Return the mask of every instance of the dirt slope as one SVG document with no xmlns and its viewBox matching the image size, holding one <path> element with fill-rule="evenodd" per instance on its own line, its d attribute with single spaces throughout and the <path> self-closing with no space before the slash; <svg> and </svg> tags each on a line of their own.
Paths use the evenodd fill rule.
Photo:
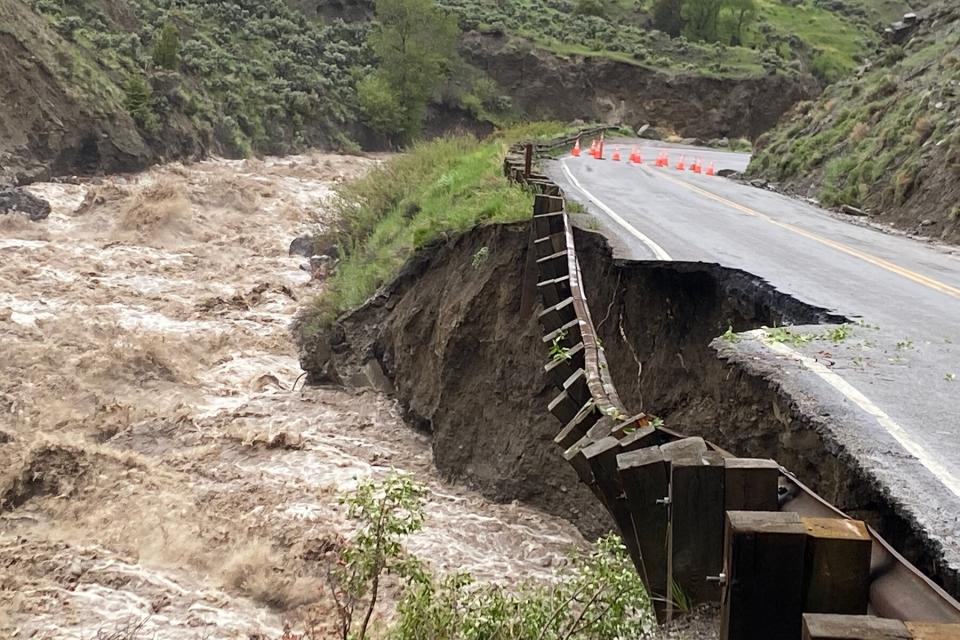
<svg viewBox="0 0 960 640">
<path fill-rule="evenodd" d="M 26 182 L 68 172 L 89 171 L 101 168 L 108 170 L 130 169 L 145 165 L 152 157 L 152 153 L 138 133 L 135 124 L 115 96 L 104 95 L 95 98 L 96 105 L 70 90 L 73 82 L 66 73 L 84 74 L 90 71 L 81 54 L 55 32 L 21 0 L 1 0 L 0 5 L 0 146 L 0 185 L 16 182 Z"/>
<path fill-rule="evenodd" d="M 784 75 L 780 74 L 717 78 L 697 74 L 669 73 L 606 57 L 575 55 L 561 56 L 533 46 L 523 39 L 504 35 L 471 32 L 464 35 L 461 45 L 462 55 L 493 78 L 523 112 L 532 118 L 595 121 L 633 125 L 651 124 L 686 137 L 714 138 L 729 137 L 756 137 L 774 125 L 783 113 L 799 101 L 813 99 L 819 91 L 817 81 L 809 74 Z"/>
<path fill-rule="evenodd" d="M 581 485 L 552 442 L 559 426 L 545 408 L 554 394 L 541 369 L 546 359 L 532 305 L 527 314 L 520 313 L 527 240 L 525 224 L 481 227 L 418 252 L 396 279 L 372 301 L 345 317 L 331 333 L 301 337 L 301 366 L 315 377 L 322 376 L 331 357 L 344 380 L 371 360 L 378 362 L 392 382 L 408 421 L 431 433 L 435 464 L 445 476 L 465 482 L 497 500 L 523 500 L 569 520 L 590 536 L 607 531 L 611 523 L 593 495 Z"/>
</svg>

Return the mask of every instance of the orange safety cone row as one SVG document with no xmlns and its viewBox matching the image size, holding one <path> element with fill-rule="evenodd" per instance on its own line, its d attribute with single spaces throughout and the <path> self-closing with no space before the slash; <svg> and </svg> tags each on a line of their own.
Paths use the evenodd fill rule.
<svg viewBox="0 0 960 640">
<path fill-rule="evenodd" d="M 706 173 L 707 176 L 713 176 L 715 175 L 714 164 L 712 161 L 708 164 L 705 174 Z"/>
<path fill-rule="evenodd" d="M 633 148 L 629 157 L 629 162 L 635 164 L 642 164 L 642 157 L 637 147 L 633 147 Z"/>
<path fill-rule="evenodd" d="M 621 155 L 619 149 L 614 149 L 611 156 L 611 160 L 619 162 L 621 159 Z"/>
<path fill-rule="evenodd" d="M 581 153 L 581 145 L 580 138 L 577 138 L 571 153 L 573 157 L 580 157 Z"/>
<path fill-rule="evenodd" d="M 696 173 L 701 173 L 701 159 L 696 159 L 691 163 L 690 170 Z"/>
<path fill-rule="evenodd" d="M 681 171 L 685 170 L 685 166 L 684 155 L 681 155 L 679 160 L 675 166 L 676 170 Z"/>
</svg>

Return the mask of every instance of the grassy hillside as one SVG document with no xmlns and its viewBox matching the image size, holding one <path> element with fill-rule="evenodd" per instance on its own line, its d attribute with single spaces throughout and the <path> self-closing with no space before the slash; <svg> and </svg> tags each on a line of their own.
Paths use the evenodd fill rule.
<svg viewBox="0 0 960 640">
<path fill-rule="evenodd" d="M 309 146 L 356 149 L 358 143 L 377 141 L 358 122 L 357 81 L 368 76 L 376 61 L 367 43 L 373 0 L 29 0 L 0 0 L 0 77 L 7 89 L 0 113 L 0 182 L 23 181 L 63 172 L 131 170 L 161 159 L 208 154 L 286 153 Z M 560 56 L 551 67 L 558 77 L 543 77 L 544 87 L 558 87 L 570 53 L 624 61 L 669 83 L 675 73 L 690 78 L 758 79 L 774 74 L 810 94 L 809 70 L 825 81 L 843 75 L 874 50 L 878 39 L 872 25 L 899 8 L 898 0 L 757 0 L 758 18 L 743 31 L 740 46 L 672 38 L 650 27 L 654 0 L 436 0 L 440 6 L 455 14 L 462 30 L 512 34 Z M 508 125 L 527 116 L 485 72 L 482 58 L 471 65 L 456 60 L 435 98 L 439 126 Z M 623 77 L 611 77 L 597 98 L 570 117 L 616 118 L 598 109 L 614 98 Z M 657 113 L 668 129 L 680 103 L 670 104 Z M 159 55 L 164 32 L 174 41 L 168 56 Z M 703 113 L 703 122 L 724 121 Z M 557 117 L 557 113 L 537 113 L 537 117 Z M 688 96 L 671 96 L 671 100 L 688 101 Z"/>
<path fill-rule="evenodd" d="M 329 240 L 337 243 L 344 255 L 336 273 L 327 283 L 325 292 L 309 315 L 305 331 L 311 331 L 331 321 L 338 314 L 361 303 L 392 277 L 412 252 L 446 233 L 461 232 L 479 224 L 517 221 L 528 218 L 533 199 L 531 193 L 507 181 L 503 174 L 503 161 L 508 145 L 521 140 L 548 139 L 566 132 L 563 124 L 545 122 L 514 127 L 482 140 L 467 136 L 444 137 L 415 145 L 408 153 L 396 156 L 373 170 L 362 179 L 339 186 L 337 203 L 340 226 Z M 476 259 L 479 263 L 486 257 L 479 254 Z"/>
<path fill-rule="evenodd" d="M 875 26 L 907 9 L 907 4 L 893 0 L 757 0 L 757 18 L 744 33 L 741 46 L 689 41 L 683 38 L 672 38 L 652 28 L 653 0 L 618 0 L 601 3 L 605 8 L 599 15 L 578 13 L 578 0 L 521 0 L 514 2 L 490 2 L 486 0 L 439 0 L 441 4 L 457 14 L 464 29 L 502 30 L 527 37 L 544 47 L 562 54 L 604 55 L 672 72 L 692 72 L 710 75 L 735 75 L 756 74 L 771 70 L 792 71 L 809 70 L 825 81 L 832 81 L 854 69 L 857 63 L 872 53 L 879 41 Z"/>
<path fill-rule="evenodd" d="M 332 131 L 352 120 L 353 84 L 349 68 L 369 63 L 362 26 L 335 23 L 328 26 L 308 19 L 281 0 L 260 0 L 238 3 L 198 0 L 176 2 L 169 0 L 102 0 L 98 2 L 71 2 L 67 0 L 31 0 L 31 8 L 45 19 L 51 39 L 50 54 L 62 60 L 65 49 L 70 59 L 88 67 L 88 76 L 96 90 L 88 82 L 77 88 L 87 101 L 99 102 L 106 93 L 114 100 L 126 101 L 131 80 L 147 76 L 151 84 L 148 109 L 139 115 L 141 127 L 146 136 L 159 136 L 174 114 L 182 114 L 207 140 L 217 139 L 241 153 L 257 148 L 283 147 L 285 142 L 327 142 Z M 178 59 L 172 70 L 182 73 L 165 73 L 151 60 L 162 28 L 169 22 L 179 33 Z"/>
<path fill-rule="evenodd" d="M 947 3 L 929 11 L 919 33 L 904 45 L 890 48 L 883 59 L 863 74 L 830 87 L 815 103 L 800 104 L 776 129 L 759 140 L 759 150 L 751 163 L 750 172 L 784 184 L 787 188 L 818 198 L 827 206 L 845 204 L 869 209 L 875 217 L 909 230 L 960 242 L 960 126 L 960 8 Z"/>
</svg>

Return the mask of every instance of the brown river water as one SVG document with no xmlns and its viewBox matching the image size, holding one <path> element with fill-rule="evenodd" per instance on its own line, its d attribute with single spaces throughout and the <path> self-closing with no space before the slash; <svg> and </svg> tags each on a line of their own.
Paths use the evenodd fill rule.
<svg viewBox="0 0 960 640">
<path fill-rule="evenodd" d="M 293 386 L 301 373 L 288 327 L 295 312 L 324 286 L 300 268 L 305 259 L 287 256 L 287 246 L 296 235 L 323 221 L 333 184 L 362 174 L 375 160 L 318 154 L 291 157 L 165 165 L 137 175 L 108 177 L 76 184 L 34 184 L 28 190 L 52 203 L 50 219 L 35 223 L 13 214 L 0 217 L 0 638 L 88 640 L 141 625 L 139 637 L 162 639 L 280 638 L 285 621 L 297 628 L 309 619 L 332 626 L 332 604 L 324 589 L 323 559 L 351 529 L 337 498 L 361 478 L 397 469 L 412 473 L 429 488 L 426 525 L 407 545 L 439 571 L 468 570 L 479 579 L 510 584 L 522 579 L 547 579 L 572 549 L 587 544 L 569 523 L 518 504 L 496 504 L 471 491 L 445 483 L 433 469 L 428 438 L 404 426 L 394 401 L 375 392 Z M 380 614 L 390 609 L 390 592 Z"/>
</svg>

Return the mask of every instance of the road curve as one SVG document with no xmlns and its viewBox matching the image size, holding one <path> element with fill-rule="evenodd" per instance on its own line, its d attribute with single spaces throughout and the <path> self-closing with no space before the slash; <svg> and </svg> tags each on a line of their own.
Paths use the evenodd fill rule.
<svg viewBox="0 0 960 640">
<path fill-rule="evenodd" d="M 771 360 L 843 428 L 837 439 L 890 491 L 893 498 L 943 547 L 943 559 L 956 571 L 960 570 L 960 251 L 844 221 L 840 216 L 783 195 L 731 181 L 674 168 L 682 153 L 687 164 L 696 157 L 718 169 L 745 169 L 749 155 L 642 141 L 624 141 L 606 145 L 605 160 L 566 156 L 546 165 L 550 177 L 601 219 L 620 256 L 640 260 L 675 260 L 713 262 L 756 274 L 786 294 L 854 320 L 848 337 L 838 343 L 815 341 L 803 344 L 772 342 L 763 330 L 746 334 L 739 349 Z M 669 152 L 671 165 L 666 168 L 652 166 L 659 152 Z M 640 166 L 625 162 L 635 144 L 644 159 Z M 623 161 L 610 161 L 613 150 L 619 150 Z"/>
</svg>

